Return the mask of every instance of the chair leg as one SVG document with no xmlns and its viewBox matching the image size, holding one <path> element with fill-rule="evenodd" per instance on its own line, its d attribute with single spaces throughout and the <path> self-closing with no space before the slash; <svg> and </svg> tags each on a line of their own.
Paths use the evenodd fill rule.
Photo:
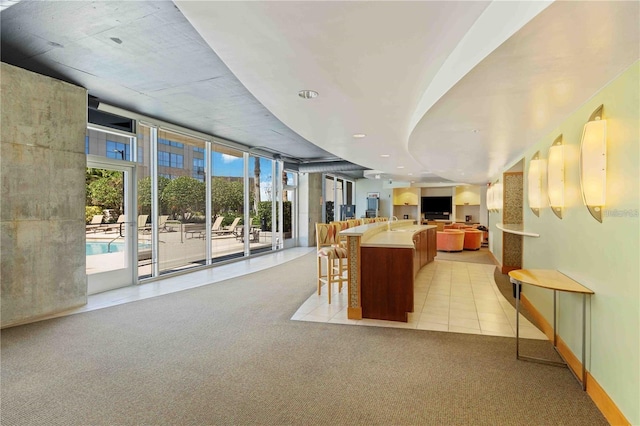
<svg viewBox="0 0 640 426">
<path fill-rule="evenodd" d="M 322 275 L 322 259 L 319 255 L 317 261 L 317 287 L 318 295 L 322 294 L 321 293 L 322 280 L 321 282 Z"/>
<path fill-rule="evenodd" d="M 331 304 L 332 288 L 332 277 L 333 273 L 332 268 L 333 261 L 330 255 L 328 258 L 327 256 L 327 284 L 328 300 L 328 304 Z"/>
<path fill-rule="evenodd" d="M 336 259 L 337 261 L 335 268 L 334 268 L 337 272 L 339 278 L 338 282 L 339 284 L 338 288 L 340 293 L 342 291 L 343 283 L 348 282 L 348 278 L 344 276 L 348 269 L 347 264 L 347 259 Z"/>
</svg>

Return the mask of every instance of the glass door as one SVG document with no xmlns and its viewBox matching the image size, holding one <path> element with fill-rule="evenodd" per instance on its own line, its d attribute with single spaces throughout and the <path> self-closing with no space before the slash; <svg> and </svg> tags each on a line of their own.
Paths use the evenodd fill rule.
<svg viewBox="0 0 640 426">
<path fill-rule="evenodd" d="M 133 185 L 135 181 L 135 167 L 131 162 L 88 155 L 86 175 L 86 271 L 88 279 L 88 294 L 93 294 L 116 288 L 137 284 L 137 268 L 138 262 L 150 257 L 150 248 L 138 244 L 138 234 L 147 232 L 147 218 L 142 215 L 136 217 L 136 202 L 134 196 Z"/>
</svg>

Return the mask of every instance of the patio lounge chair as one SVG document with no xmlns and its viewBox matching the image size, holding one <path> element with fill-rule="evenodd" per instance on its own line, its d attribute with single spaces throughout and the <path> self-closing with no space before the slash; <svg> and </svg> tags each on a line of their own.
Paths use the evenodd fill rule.
<svg viewBox="0 0 640 426">
<path fill-rule="evenodd" d="M 114 223 L 112 223 L 104 225 L 104 232 L 107 233 L 111 231 L 115 232 L 119 232 L 121 228 L 121 224 L 125 222 L 126 222 L 126 216 L 125 214 L 121 214 L 120 216 L 119 214 L 117 221 Z"/>
<path fill-rule="evenodd" d="M 206 236 L 205 224 L 189 224 L 185 226 L 185 238 L 189 238 L 190 234 L 192 239 L 196 236 L 199 238 L 204 239 Z M 222 216 L 218 216 L 215 220 L 212 225 L 212 233 L 221 229 L 220 227 L 222 222 L 225 218 Z"/>
<path fill-rule="evenodd" d="M 241 219 L 240 217 L 236 217 L 233 221 L 232 224 L 219 230 L 215 231 L 212 230 L 212 236 L 229 235 L 234 233 L 235 229 L 238 225 L 238 224 Z"/>
<path fill-rule="evenodd" d="M 138 231 L 139 232 L 150 231 L 150 227 L 146 224 L 148 217 L 148 215 L 140 215 L 139 214 L 137 223 Z"/>
<path fill-rule="evenodd" d="M 212 225 L 212 231 L 219 231 L 221 230 L 221 226 L 224 219 L 224 216 L 220 216 L 218 217 L 217 217 Z"/>
<path fill-rule="evenodd" d="M 86 232 L 92 231 L 95 232 L 102 226 L 103 215 L 94 215 L 90 223 L 91 224 L 86 225 Z"/>
<path fill-rule="evenodd" d="M 259 242 L 259 240 L 260 228 L 251 226 L 249 233 L 249 241 L 252 242 Z M 239 226 L 237 232 L 235 233 L 236 237 L 236 240 L 239 240 L 244 243 L 244 226 Z"/>
<path fill-rule="evenodd" d="M 260 227 L 253 224 L 255 218 L 251 220 L 249 228 L 249 242 L 258 242 L 259 240 Z M 244 242 L 244 238 L 245 228 L 244 226 L 237 226 L 236 230 L 233 232 L 237 240 Z"/>
<path fill-rule="evenodd" d="M 169 217 L 169 215 L 160 215 L 158 221 L 158 227 L 159 231 L 168 231 L 166 227 L 166 223 Z"/>
</svg>

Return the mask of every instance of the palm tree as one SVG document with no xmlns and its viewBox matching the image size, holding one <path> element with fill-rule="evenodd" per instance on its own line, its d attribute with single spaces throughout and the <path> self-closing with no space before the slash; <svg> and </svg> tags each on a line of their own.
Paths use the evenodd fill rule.
<svg viewBox="0 0 640 426">
<path fill-rule="evenodd" d="M 260 201 L 260 172 L 261 174 L 260 165 L 260 157 L 256 156 L 254 159 L 254 188 L 253 206 L 254 214 L 257 214 Z"/>
</svg>

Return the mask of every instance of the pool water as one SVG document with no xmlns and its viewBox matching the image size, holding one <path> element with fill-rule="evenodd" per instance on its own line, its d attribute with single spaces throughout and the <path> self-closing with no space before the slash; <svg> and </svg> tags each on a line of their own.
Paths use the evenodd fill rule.
<svg viewBox="0 0 640 426">
<path fill-rule="evenodd" d="M 122 242 L 112 242 L 109 246 L 109 242 L 86 242 L 86 256 L 101 254 L 109 253 L 120 252 L 124 251 L 125 244 Z M 149 243 L 139 244 L 139 250 L 150 249 L 151 247 Z"/>
</svg>

